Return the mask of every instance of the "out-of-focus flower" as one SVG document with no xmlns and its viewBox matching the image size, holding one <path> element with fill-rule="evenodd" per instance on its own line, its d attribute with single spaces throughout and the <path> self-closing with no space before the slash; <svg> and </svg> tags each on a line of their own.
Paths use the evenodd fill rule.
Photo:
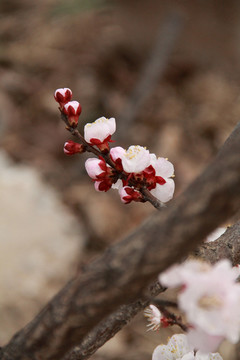
<svg viewBox="0 0 240 360">
<path fill-rule="evenodd" d="M 224 339 L 224 336 L 217 336 L 211 335 L 199 327 L 190 328 L 187 334 L 188 341 L 190 345 L 197 349 L 201 349 L 201 352 L 205 354 L 205 355 L 210 352 L 216 351 Z"/>
<path fill-rule="evenodd" d="M 69 124 L 71 127 L 76 128 L 78 124 L 78 120 L 82 110 L 80 103 L 76 101 L 71 101 L 67 103 L 66 103 L 63 108 L 63 113 L 67 116 Z"/>
<path fill-rule="evenodd" d="M 83 153 L 85 151 L 85 147 L 81 144 L 73 142 L 75 141 L 68 140 L 70 141 L 65 142 L 64 147 L 64 153 L 67 155 L 73 155 L 77 153 Z"/>
<path fill-rule="evenodd" d="M 60 88 L 56 90 L 54 96 L 55 100 L 59 103 L 60 108 L 63 109 L 63 106 L 70 101 L 71 101 L 72 97 L 72 93 L 71 89 L 67 88 Z"/>
<path fill-rule="evenodd" d="M 108 152 L 109 150 L 109 146 L 108 142 L 112 141 L 111 140 L 111 136 L 116 130 L 116 125 L 115 118 L 112 118 L 108 119 L 104 117 L 101 117 L 94 122 L 92 123 L 87 123 L 84 128 L 84 137 L 86 141 L 87 142 L 92 145 L 96 145 L 102 152 Z"/>
<path fill-rule="evenodd" d="M 128 150 L 124 152 L 121 159 L 122 161 L 122 165 L 125 172 L 130 173 L 139 173 L 141 172 L 150 165 L 151 160 L 149 151 L 145 148 L 141 146 L 137 145 L 133 145 L 128 148 Z"/>
<path fill-rule="evenodd" d="M 201 352 L 197 351 L 197 353 L 195 354 L 192 346 L 189 345 L 186 335 L 182 334 L 177 334 L 172 336 L 167 345 L 159 345 L 154 351 L 152 356 L 152 360 L 222 360 L 222 357 L 217 353 L 202 354 Z"/>
<path fill-rule="evenodd" d="M 233 268 L 228 260 L 222 260 L 212 266 L 208 264 L 194 260 L 190 260 L 180 265 L 176 265 L 160 275 L 159 279 L 162 284 L 169 287 L 182 286 L 182 290 L 178 297 L 179 306 L 186 314 L 188 321 L 193 327 L 207 334 L 212 337 L 225 338 L 234 344 L 239 340 L 240 332 L 240 285 L 235 282 L 239 272 L 237 268 Z M 210 342 L 213 346 L 215 342 Z M 212 351 L 216 350 L 214 347 Z"/>
</svg>

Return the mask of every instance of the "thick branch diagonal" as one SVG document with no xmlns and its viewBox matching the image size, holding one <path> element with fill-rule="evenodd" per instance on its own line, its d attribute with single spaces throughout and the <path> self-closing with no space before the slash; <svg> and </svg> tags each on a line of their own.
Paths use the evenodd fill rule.
<svg viewBox="0 0 240 360">
<path fill-rule="evenodd" d="M 88 335 L 81 344 L 80 344 L 70 353 L 66 356 L 65 360 L 86 360 L 118 332 L 138 313 L 144 309 L 150 302 L 154 304 L 156 302 L 143 299 L 139 299 L 133 303 L 121 306 L 118 310 L 105 319 L 92 331 Z M 240 264 L 240 221 L 228 229 L 217 241 L 202 244 L 193 254 L 198 257 L 209 262 L 214 263 L 222 259 L 229 259 L 233 266 Z M 158 283 L 154 283 L 148 293 L 148 300 L 165 290 Z"/>
<path fill-rule="evenodd" d="M 60 359 L 74 346 L 81 342 L 88 333 L 102 320 L 122 305 L 136 300 L 144 293 L 147 286 L 156 278 L 157 274 L 195 249 L 206 236 L 220 224 L 231 216 L 239 209 L 240 203 L 240 123 L 225 144 L 217 157 L 207 168 L 171 206 L 161 212 L 157 212 L 134 232 L 120 242 L 108 249 L 99 259 L 88 265 L 81 275 L 69 282 L 41 312 L 32 322 L 17 334 L 3 349 L 1 358 L 5 360 L 52 359 Z"/>
</svg>

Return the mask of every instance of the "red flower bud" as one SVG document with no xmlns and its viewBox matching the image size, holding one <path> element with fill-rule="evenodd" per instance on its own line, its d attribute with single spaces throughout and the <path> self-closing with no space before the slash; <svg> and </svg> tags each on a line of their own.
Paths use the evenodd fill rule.
<svg viewBox="0 0 240 360">
<path fill-rule="evenodd" d="M 81 113 L 82 109 L 80 104 L 76 101 L 71 101 L 64 105 L 63 109 L 63 113 L 67 116 L 68 120 L 70 126 L 74 128 L 77 127 L 79 117 Z"/>
<path fill-rule="evenodd" d="M 80 144 L 70 140 L 70 141 L 65 142 L 64 147 L 64 154 L 69 155 L 73 155 L 77 153 L 83 153 L 85 150 L 84 145 Z"/>
<path fill-rule="evenodd" d="M 71 101 L 72 97 L 72 91 L 68 88 L 60 88 L 56 90 L 54 95 L 55 101 L 59 103 L 61 109 L 63 109 L 63 106 L 70 101 Z"/>
</svg>

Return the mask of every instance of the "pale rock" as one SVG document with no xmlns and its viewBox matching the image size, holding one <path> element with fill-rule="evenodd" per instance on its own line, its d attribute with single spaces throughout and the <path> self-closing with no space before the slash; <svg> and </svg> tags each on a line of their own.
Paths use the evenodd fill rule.
<svg viewBox="0 0 240 360">
<path fill-rule="evenodd" d="M 77 261 L 80 257 L 83 244 L 83 237 L 81 227 L 76 219 L 62 203 L 59 194 L 42 180 L 40 174 L 35 170 L 27 166 L 13 164 L 4 152 L 0 152 L 0 197 L 1 201 L 0 216 L 0 344 L 8 340 L 10 336 L 32 318 L 51 297 L 75 274 Z"/>
</svg>

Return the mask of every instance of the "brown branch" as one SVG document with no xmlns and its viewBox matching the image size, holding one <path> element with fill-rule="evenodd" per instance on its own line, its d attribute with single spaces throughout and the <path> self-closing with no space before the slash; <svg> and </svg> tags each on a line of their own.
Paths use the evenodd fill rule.
<svg viewBox="0 0 240 360">
<path fill-rule="evenodd" d="M 139 299 L 139 301 L 123 306 L 116 312 L 112 314 L 108 318 L 103 320 L 84 340 L 84 341 L 69 354 L 65 358 L 65 360 L 86 360 L 92 355 L 126 325 L 134 316 L 145 308 L 150 303 L 157 305 L 161 304 L 166 306 L 175 307 L 176 303 L 164 303 L 164 300 L 159 299 L 149 300 Z M 213 263 L 226 258 L 230 260 L 233 266 L 234 266 L 240 263 L 240 221 L 228 228 L 226 232 L 214 242 L 202 244 L 193 254 L 197 257 L 207 261 Z M 152 298 L 165 290 L 165 288 L 161 288 L 158 283 L 154 283 L 148 297 Z"/>
<path fill-rule="evenodd" d="M 214 263 L 222 259 L 229 259 L 234 267 L 240 263 L 240 220 L 236 224 L 228 228 L 225 233 L 213 242 L 203 244 L 197 249 L 193 252 L 193 256 L 194 255 L 210 262 L 210 263 Z"/>
<path fill-rule="evenodd" d="M 145 294 L 145 290 L 148 285 L 158 274 L 190 252 L 212 231 L 239 210 L 240 197 L 240 122 L 213 162 L 207 168 L 172 205 L 161 212 L 157 212 L 134 232 L 118 243 L 106 250 L 102 256 L 87 266 L 81 275 L 69 282 L 45 307 L 32 322 L 16 334 L 9 343 L 3 348 L 1 360 L 33 360 L 37 359 L 54 360 L 61 359 L 74 346 L 80 343 L 89 332 L 103 319 L 124 304 L 136 301 L 140 296 Z"/>
<path fill-rule="evenodd" d="M 95 328 L 90 332 L 79 346 L 75 347 L 73 351 L 66 355 L 64 359 L 67 360 L 86 360 L 92 355 L 110 339 L 126 325 L 127 325 L 134 316 L 145 308 L 150 304 L 152 298 L 167 289 L 161 286 L 157 281 L 148 289 L 148 296 L 140 298 L 133 303 L 121 306 L 118 310 L 109 316 L 105 319 Z"/>
</svg>

